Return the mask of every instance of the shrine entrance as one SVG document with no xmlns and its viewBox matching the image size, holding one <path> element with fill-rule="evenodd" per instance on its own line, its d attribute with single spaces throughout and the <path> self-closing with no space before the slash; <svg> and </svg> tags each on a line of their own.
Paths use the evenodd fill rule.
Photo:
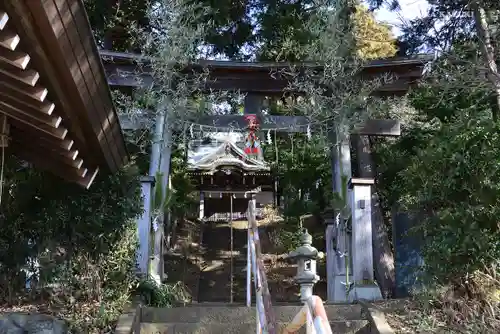
<svg viewBox="0 0 500 334">
<path fill-rule="evenodd" d="M 195 64 L 188 70 L 198 73 L 209 69 L 210 75 L 204 86 L 205 92 L 215 90 L 245 92 L 244 115 L 209 115 L 188 121 L 180 128 L 166 127 L 164 137 L 169 139 L 173 130 L 185 132 L 188 127 L 192 130 L 194 126 L 217 131 L 228 131 L 248 127 L 249 133 L 238 141 L 227 134 L 218 139 L 214 134 L 207 143 L 198 143 L 198 149 L 193 145 L 189 163 L 193 180 L 197 185 L 200 196 L 200 220 L 206 224 L 221 217 L 233 227 L 237 215 L 245 215 L 237 207 L 240 196 L 250 201 L 249 193 L 266 198 L 279 206 L 276 194 L 279 188 L 262 158 L 256 128 L 269 133 L 305 133 L 309 136 L 318 129 L 316 120 L 310 115 L 295 116 L 273 115 L 264 112 L 263 102 L 266 97 L 279 98 L 285 93 L 289 96 L 302 96 L 305 92 L 299 87 L 290 87 L 291 79 L 283 69 L 296 66 L 292 64 L 213 61 L 205 64 Z M 399 136 L 400 124 L 398 120 L 368 119 L 354 127 L 344 136 L 338 136 L 338 125 L 333 124 L 325 130 L 331 140 L 330 145 L 332 165 L 332 191 L 345 199 L 344 210 L 332 209 L 333 216 L 324 217 L 326 261 L 328 293 L 327 298 L 329 302 L 340 302 L 357 299 L 378 299 L 382 297 L 380 288 L 375 282 L 373 259 L 381 249 L 374 253 L 373 246 L 379 247 L 383 233 L 372 233 L 372 208 L 379 207 L 371 196 L 374 180 L 362 158 L 358 161 L 361 178 L 356 178 L 351 169 L 351 135 L 357 138 L 359 149 L 357 154 L 361 157 L 365 150 L 368 136 Z M 411 86 L 417 83 L 428 60 L 424 58 L 396 59 L 374 60 L 363 65 L 355 75 L 360 80 L 382 78 L 388 75 L 395 78 L 370 92 L 370 97 L 392 97 L 404 95 Z M 151 70 L 139 69 L 136 60 L 141 59 L 141 66 L 150 62 L 135 55 L 101 51 L 109 85 L 117 87 L 151 87 L 154 83 L 154 76 Z M 149 254 L 150 213 L 145 211 L 139 222 L 141 254 Z M 163 150 L 161 164 L 152 164 L 151 177 L 158 169 L 164 175 L 161 186 L 167 188 L 170 171 L 170 148 L 167 144 Z M 161 280 L 163 274 L 161 241 L 163 232 L 160 228 L 156 233 L 152 271 Z M 380 267 L 377 272 L 379 285 L 388 288 L 392 285 L 390 268 Z M 135 129 L 147 127 L 141 120 L 127 120 L 121 123 L 124 128 Z M 348 233 L 344 223 L 339 225 L 341 213 L 352 217 L 352 232 Z M 299 69 L 322 72 L 322 66 L 300 63 Z M 166 113 L 162 108 L 155 126 L 161 134 Z M 151 185 L 149 180 L 143 187 L 144 198 L 150 198 Z M 146 272 L 148 256 L 140 256 L 141 268 Z M 262 291 L 268 291 L 263 268 L 259 268 L 262 272 Z M 266 201 L 255 198 L 257 214 Z M 160 152 L 161 146 L 158 141 L 153 144 L 154 152 Z M 255 239 L 258 243 L 257 223 L 253 220 Z M 383 223 L 380 218 L 373 222 L 375 229 Z M 351 270 L 346 271 L 346 261 L 351 261 Z M 230 210 L 229 214 L 225 211 L 231 201 Z M 346 290 L 348 279 L 350 283 Z"/>
<path fill-rule="evenodd" d="M 254 115 L 245 115 L 248 122 L 248 134 L 222 133 L 211 133 L 201 140 L 190 141 L 188 159 L 188 168 L 192 181 L 199 193 L 199 219 L 203 225 L 202 243 L 205 249 L 205 266 L 201 272 L 198 302 L 245 302 L 247 288 L 244 284 L 250 265 L 248 249 L 248 223 L 247 210 L 250 200 L 255 198 L 256 204 L 255 218 L 260 219 L 263 207 L 275 204 L 274 178 L 271 174 L 269 165 L 264 161 L 259 139 L 257 135 L 258 124 Z"/>
</svg>

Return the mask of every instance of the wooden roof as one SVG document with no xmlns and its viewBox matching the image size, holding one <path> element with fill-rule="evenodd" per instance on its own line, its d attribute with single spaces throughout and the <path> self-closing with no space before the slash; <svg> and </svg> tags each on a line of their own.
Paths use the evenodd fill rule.
<svg viewBox="0 0 500 334">
<path fill-rule="evenodd" d="M 111 97 L 105 74 L 85 11 L 81 0 L 4 0 L 0 5 L 0 114 L 6 116 L 9 126 L 9 149 L 15 155 L 31 163 L 36 167 L 50 171 L 71 182 L 78 183 L 88 189 L 100 168 L 113 172 L 126 163 L 128 156 L 118 118 Z"/>
<path fill-rule="evenodd" d="M 305 68 L 322 71 L 323 67 L 317 64 L 306 63 L 298 64 L 262 62 L 239 62 L 215 60 L 213 61 L 202 61 L 187 66 L 184 70 L 185 74 L 205 70 L 209 70 L 206 86 L 206 90 L 231 90 L 245 92 L 260 93 L 270 95 L 279 95 L 286 91 L 290 92 L 289 82 L 290 80 L 284 72 L 292 67 L 297 69 Z M 415 84 L 421 77 L 425 66 L 430 59 L 426 55 L 416 57 L 397 57 L 372 61 L 365 64 L 359 74 L 363 77 L 380 76 L 386 74 L 392 74 L 394 79 L 380 87 L 376 93 L 383 95 L 404 95 L 411 85 Z M 108 82 L 111 86 L 122 87 L 148 87 L 154 85 L 151 65 L 149 59 L 141 55 L 100 50 L 100 52 L 108 78 Z"/>
</svg>

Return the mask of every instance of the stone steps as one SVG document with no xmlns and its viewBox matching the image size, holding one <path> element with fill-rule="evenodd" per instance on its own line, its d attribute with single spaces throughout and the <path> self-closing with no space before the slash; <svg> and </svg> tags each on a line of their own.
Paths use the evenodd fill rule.
<svg viewBox="0 0 500 334">
<path fill-rule="evenodd" d="M 179 307 L 167 309 L 141 308 L 141 333 L 197 333 L 201 334 L 208 333 L 236 333 L 240 334 L 255 333 L 256 329 L 256 314 L 255 307 L 248 308 L 244 306 L 214 303 L 201 303 L 183 307 Z M 362 309 L 360 305 L 354 304 L 350 305 L 325 305 L 325 310 L 329 319 L 333 333 L 369 333 L 368 322 L 362 315 Z M 274 305 L 276 320 L 279 327 L 278 334 L 292 320 L 303 306 L 299 305 Z M 298 333 L 305 332 L 305 328 Z"/>
<path fill-rule="evenodd" d="M 148 322 L 187 323 L 229 323 L 235 321 L 246 323 L 250 323 L 255 321 L 255 307 L 246 308 L 246 306 L 225 304 L 209 304 L 201 303 L 191 305 L 186 307 L 164 308 L 154 308 L 146 307 L 141 310 L 141 322 Z M 326 304 L 325 310 L 330 321 L 334 321 L 357 320 L 361 319 L 361 306 L 357 304 L 348 304 L 330 305 Z M 299 311 L 303 307 L 300 305 L 281 305 L 274 306 L 277 322 L 286 322 L 292 319 Z"/>
<path fill-rule="evenodd" d="M 181 323 L 141 323 L 141 333 L 157 333 L 180 334 L 214 334 L 218 333 L 231 334 L 252 334 L 256 333 L 256 323 L 242 323 L 220 324 Z M 329 322 L 333 333 L 344 333 L 353 334 L 370 333 L 369 325 L 367 320 L 355 320 L 357 321 L 339 322 Z M 277 333 L 281 333 L 288 323 L 277 323 L 278 328 Z M 300 334 L 306 334 L 305 326 L 295 333 Z"/>
</svg>

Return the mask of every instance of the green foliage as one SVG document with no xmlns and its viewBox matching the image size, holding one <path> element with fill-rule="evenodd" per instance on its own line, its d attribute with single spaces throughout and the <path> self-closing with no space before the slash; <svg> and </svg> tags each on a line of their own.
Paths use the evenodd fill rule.
<svg viewBox="0 0 500 334">
<path fill-rule="evenodd" d="M 180 143 L 172 153 L 172 158 L 171 165 L 172 173 L 171 175 L 172 179 L 173 197 L 172 204 L 170 208 L 172 214 L 174 218 L 183 219 L 190 215 L 197 216 L 198 204 L 198 197 L 194 198 L 199 194 L 196 193 L 186 169 L 187 165 L 185 147 L 178 148 L 181 144 Z"/>
<path fill-rule="evenodd" d="M 83 0 L 88 15 L 90 24 L 93 30 L 96 41 L 99 46 L 118 51 L 124 51 L 137 52 L 141 49 L 138 43 L 138 36 L 133 27 L 149 29 L 149 23 L 146 17 L 146 13 L 149 2 L 148 0 L 125 0 L 113 1 L 91 0 Z"/>
<path fill-rule="evenodd" d="M 273 246 L 285 253 L 289 253 L 297 248 L 301 245 L 300 241 L 301 231 L 298 227 L 288 220 L 281 228 L 275 230 L 271 235 Z"/>
<path fill-rule="evenodd" d="M 38 296 L 50 305 L 61 308 L 64 316 L 71 320 L 85 333 L 93 332 L 94 328 L 110 326 L 109 320 L 117 318 L 135 286 L 135 265 L 136 235 L 135 218 L 142 212 L 138 175 L 134 166 L 128 166 L 114 175 L 100 174 L 89 190 L 67 183 L 48 173 L 36 171 L 13 159 L 7 167 L 6 184 L 8 191 L 4 192 L 2 228 L 0 232 L 0 298 L 10 302 L 24 293 L 25 275 L 21 269 L 31 270 L 30 291 L 31 297 Z M 33 260 L 38 259 L 38 266 Z M 88 310 L 82 313 L 81 308 Z"/>
<path fill-rule="evenodd" d="M 403 182 L 400 186 L 405 188 L 406 195 L 399 200 L 408 209 L 426 213 L 426 218 L 422 227 L 426 237 L 424 252 L 427 269 L 434 276 L 443 281 L 460 281 L 500 256 L 500 230 L 498 224 L 498 216 L 500 212 L 500 166 L 497 159 L 500 155 L 499 132 L 500 127 L 489 120 L 456 122 L 449 125 L 444 125 L 410 161 L 408 167 L 400 173 L 399 180 Z"/>
<path fill-rule="evenodd" d="M 299 134 L 285 138 L 272 138 L 274 144 L 264 146 L 265 159 L 271 164 L 274 171 L 279 177 L 280 186 L 284 187 L 282 195 L 285 201 L 285 215 L 289 217 L 293 217 L 297 218 L 306 213 L 313 213 L 318 214 L 328 205 L 331 195 L 331 166 L 327 141 L 321 134 L 316 134 L 309 140 L 305 135 Z"/>
<path fill-rule="evenodd" d="M 141 298 L 147 306 L 160 308 L 171 307 L 177 302 L 182 301 L 187 301 L 190 293 L 185 288 L 182 282 L 179 282 L 175 284 L 166 284 L 158 285 L 154 280 L 142 280 L 139 284 L 136 290 L 137 295 L 141 297 Z"/>
</svg>

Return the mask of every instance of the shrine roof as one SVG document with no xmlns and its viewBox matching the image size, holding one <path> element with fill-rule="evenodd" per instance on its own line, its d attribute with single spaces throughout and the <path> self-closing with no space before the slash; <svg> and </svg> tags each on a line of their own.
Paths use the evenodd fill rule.
<svg viewBox="0 0 500 334">
<path fill-rule="evenodd" d="M 199 159 L 188 164 L 188 171 L 203 171 L 212 173 L 225 166 L 233 166 L 248 172 L 270 171 L 270 167 L 266 162 L 248 157 L 243 150 L 238 147 L 234 142 L 227 140 L 212 151 L 203 156 Z"/>
<path fill-rule="evenodd" d="M 6 0 L 0 3 L 0 113 L 4 119 L 9 141 L 8 146 L 9 152 L 41 169 L 45 169 L 69 181 L 88 188 L 99 170 L 115 171 L 127 162 L 128 157 L 122 132 L 103 68 L 82 0 L 41 1 L 21 0 Z"/>
</svg>

